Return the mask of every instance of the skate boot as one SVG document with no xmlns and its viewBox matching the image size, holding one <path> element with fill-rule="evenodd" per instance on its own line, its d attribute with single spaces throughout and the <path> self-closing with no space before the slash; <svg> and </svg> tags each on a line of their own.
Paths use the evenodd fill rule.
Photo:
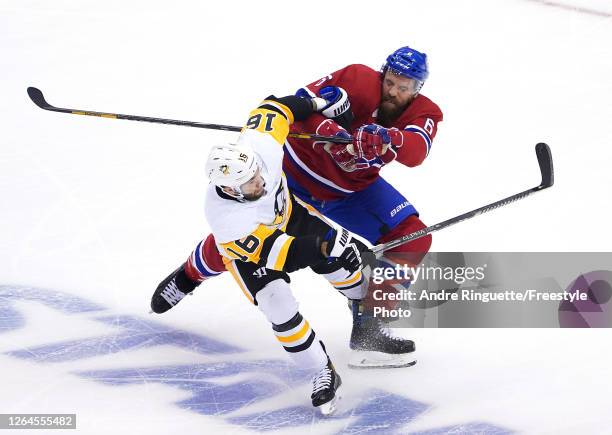
<svg viewBox="0 0 612 435">
<path fill-rule="evenodd" d="M 350 347 L 353 351 L 349 363 L 350 368 L 392 368 L 412 366 L 416 364 L 415 353 L 415 346 L 413 341 L 399 337 L 393 335 L 386 323 L 368 313 L 363 312 L 361 301 L 353 301 L 353 325 L 350 342 Z"/>
<path fill-rule="evenodd" d="M 336 409 L 337 403 L 340 398 L 338 390 L 342 382 L 328 356 L 327 365 L 316 374 L 312 379 L 313 389 L 311 397 L 313 406 L 319 409 L 322 415 L 330 415 L 334 413 Z"/>
<path fill-rule="evenodd" d="M 174 271 L 159 284 L 152 297 L 151 302 L 151 308 L 153 312 L 160 314 L 169 310 L 182 300 L 186 295 L 191 293 L 200 283 L 192 280 L 185 274 L 184 264 Z"/>
</svg>

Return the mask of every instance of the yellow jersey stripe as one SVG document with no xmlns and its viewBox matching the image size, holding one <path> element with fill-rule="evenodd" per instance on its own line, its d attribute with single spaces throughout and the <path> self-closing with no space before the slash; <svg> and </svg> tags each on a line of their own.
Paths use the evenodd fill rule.
<svg viewBox="0 0 612 435">
<path fill-rule="evenodd" d="M 323 215 L 311 205 L 303 201 L 296 196 L 294 196 L 295 200 L 301 205 L 308 210 L 309 214 L 317 217 L 329 225 L 333 228 L 337 229 L 337 226 L 331 221 L 326 217 Z"/>
<path fill-rule="evenodd" d="M 290 235 L 280 249 L 274 267 L 275 270 L 282 270 L 284 267 L 285 263 L 287 259 L 287 256 L 290 246 L 294 239 L 295 238 L 291 236 Z"/>
<path fill-rule="evenodd" d="M 344 281 L 330 282 L 333 286 L 343 286 L 352 284 L 358 281 L 362 276 L 361 271 L 357 271 L 359 272 L 352 278 L 348 280 Z"/>
<path fill-rule="evenodd" d="M 269 105 L 281 110 L 286 117 L 290 125 L 294 123 L 294 116 L 291 110 L 285 105 L 277 101 L 268 100 L 264 100 L 260 105 Z"/>
</svg>

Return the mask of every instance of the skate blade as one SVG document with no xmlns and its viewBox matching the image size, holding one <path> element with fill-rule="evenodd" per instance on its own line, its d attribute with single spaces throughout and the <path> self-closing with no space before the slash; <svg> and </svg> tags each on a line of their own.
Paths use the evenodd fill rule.
<svg viewBox="0 0 612 435">
<path fill-rule="evenodd" d="M 387 368 L 396 368 L 409 367 L 414 365 L 417 363 L 415 352 L 413 352 L 402 354 L 390 354 L 372 351 L 352 351 L 348 364 L 349 368 L 358 369 Z"/>
<path fill-rule="evenodd" d="M 332 415 L 336 412 L 338 404 L 341 398 L 341 394 L 340 396 L 337 390 L 334 398 L 330 401 L 317 407 L 318 408 L 320 413 L 324 416 L 330 416 Z"/>
</svg>

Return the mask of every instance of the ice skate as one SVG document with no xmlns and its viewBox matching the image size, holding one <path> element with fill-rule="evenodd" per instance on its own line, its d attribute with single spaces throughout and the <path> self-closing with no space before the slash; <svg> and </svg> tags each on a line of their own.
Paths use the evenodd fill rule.
<svg viewBox="0 0 612 435">
<path fill-rule="evenodd" d="M 415 346 L 413 341 L 399 337 L 393 335 L 385 322 L 368 314 L 359 311 L 359 302 L 355 301 L 353 309 L 353 327 L 350 341 L 351 355 L 348 366 L 352 368 L 392 368 L 407 367 L 416 364 L 415 351 Z"/>
<path fill-rule="evenodd" d="M 160 314 L 169 310 L 181 301 L 186 295 L 191 293 L 200 283 L 193 281 L 185 274 L 184 264 L 174 271 L 159 284 L 152 297 L 151 302 L 151 308 L 152 312 Z"/>
<path fill-rule="evenodd" d="M 333 414 L 336 410 L 337 404 L 340 398 L 338 390 L 342 382 L 329 358 L 328 359 L 327 365 L 316 374 L 312 379 L 313 385 L 313 391 L 311 397 L 313 406 L 319 409 L 322 415 L 326 416 Z"/>
</svg>

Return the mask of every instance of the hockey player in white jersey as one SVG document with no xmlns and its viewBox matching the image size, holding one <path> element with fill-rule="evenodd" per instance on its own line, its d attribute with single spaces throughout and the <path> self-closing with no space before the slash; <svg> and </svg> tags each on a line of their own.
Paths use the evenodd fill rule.
<svg viewBox="0 0 612 435">
<path fill-rule="evenodd" d="M 336 393 L 341 381 L 322 342 L 316 338 L 315 332 L 298 311 L 298 304 L 290 290 L 288 273 L 306 267 L 323 276 L 339 291 L 351 300 L 363 298 L 362 255 L 370 252 L 368 247 L 353 236 L 349 231 L 323 219 L 313 208 L 296 200 L 288 190 L 286 179 L 282 171 L 283 145 L 289 131 L 289 125 L 296 119 L 304 119 L 316 109 L 325 107 L 326 102 L 321 100 L 290 96 L 281 98 L 269 97 L 252 111 L 236 145 L 224 145 L 213 147 L 206 162 L 206 171 L 211 183 L 207 192 L 205 208 L 206 216 L 226 266 L 249 301 L 257 306 L 271 323 L 273 332 L 279 342 L 300 368 L 313 370 L 312 404 L 326 414 L 333 412 L 337 398 Z M 172 284 L 172 276 L 167 284 Z"/>
<path fill-rule="evenodd" d="M 264 101 L 251 115 L 239 139 L 239 146 L 257 147 L 253 161 L 236 159 L 233 164 L 254 164 L 233 173 L 229 165 L 219 164 L 222 169 L 210 167 L 213 184 L 209 195 L 208 218 L 215 237 L 210 239 L 217 245 L 214 249 L 224 257 L 246 261 L 259 265 L 250 274 L 278 278 L 270 270 L 291 271 L 317 263 L 319 254 L 313 244 L 316 237 L 330 237 L 331 226 L 310 206 L 289 195 L 282 169 L 282 147 L 292 122 L 304 119 L 312 113 L 313 101 L 318 109 L 331 103 L 318 98 L 303 99 L 292 96 Z M 366 290 L 361 284 L 361 275 L 344 280 L 339 271 L 328 271 L 334 265 L 318 265 L 312 269 L 319 273 L 329 273 L 328 277 L 336 288 L 342 291 L 353 307 L 353 326 L 351 334 L 351 354 L 349 366 L 356 368 L 383 367 L 405 367 L 415 364 L 415 347 L 412 341 L 393 336 L 378 318 L 362 315 L 360 309 Z M 205 261 L 197 255 L 198 248 L 189 259 L 161 282 L 154 293 L 151 302 L 152 312 L 163 313 L 180 301 L 201 283 L 188 272 L 195 267 L 203 273 L 220 274 L 208 270 Z M 221 146 L 214 149 L 208 164 L 216 163 L 236 152 L 240 148 L 232 146 Z M 259 223 L 285 222 L 277 229 Z M 236 278 L 235 268 L 225 262 L 221 268 L 231 271 Z M 234 220 L 230 216 L 237 204 L 241 206 Z M 255 299 L 242 285 L 248 299 Z M 300 252 L 301 260 L 294 259 L 295 252 Z M 284 275 L 280 277 L 288 282 L 288 276 Z M 321 218 L 313 219 L 311 215 L 317 215 Z M 294 224 L 303 220 L 303 225 Z M 299 210 L 292 215 L 292 209 Z M 286 219 L 285 213 L 292 217 Z M 285 197 L 293 198 L 288 202 Z"/>
</svg>

